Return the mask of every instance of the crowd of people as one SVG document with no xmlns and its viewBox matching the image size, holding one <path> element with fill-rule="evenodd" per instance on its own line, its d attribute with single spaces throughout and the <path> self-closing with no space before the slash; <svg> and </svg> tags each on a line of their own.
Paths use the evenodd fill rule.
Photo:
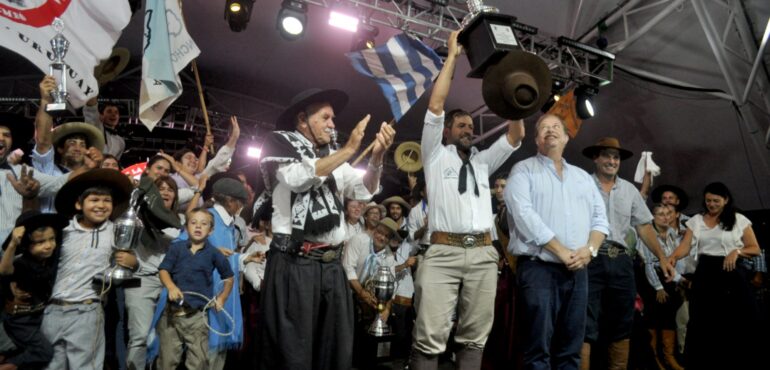
<svg viewBox="0 0 770 370">
<path fill-rule="evenodd" d="M 657 186 L 647 197 L 649 180 L 641 190 L 618 176 L 619 167 L 634 154 L 612 137 L 603 138 L 581 152 L 595 164 L 592 175 L 562 158 L 569 138 L 563 119 L 549 113 L 540 117 L 532 131 L 538 154 L 516 163 L 508 176 L 488 180 L 521 145 L 526 133 L 522 120 L 508 122 L 508 131 L 483 151 L 472 147 L 473 121 L 469 112 L 444 109 L 460 48 L 454 32 L 448 42 L 449 54 L 431 92 L 421 138 L 423 172 L 409 175 L 409 193 L 388 197 L 378 203 L 383 162 L 396 134 L 385 122 L 379 126 L 365 175 L 347 164 L 359 149 L 370 117 L 364 116 L 341 147 L 334 142 L 335 116 L 348 104 L 345 92 L 310 88 L 294 97 L 264 141 L 259 165 L 262 185 L 251 187 L 245 174 L 227 171 L 241 131 L 234 117 L 229 139 L 213 154 L 214 137 L 206 136 L 201 146 L 171 154 L 161 152 L 149 159 L 143 174 L 135 179 L 121 173 L 120 158 L 126 143 L 114 130 L 121 117 L 117 107 L 107 104 L 99 112 L 95 98 L 83 108 L 84 121 L 56 125 L 44 108 L 56 83 L 49 75 L 40 82 L 41 105 L 33 123 L 0 116 L 0 241 L 4 241 L 0 275 L 3 308 L 0 335 L 0 369 L 213 369 L 236 368 L 283 369 L 366 369 L 387 358 L 404 369 L 437 369 L 440 362 L 451 361 L 457 369 L 761 369 L 760 344 L 765 343 L 767 318 L 760 310 L 766 290 L 766 261 L 748 218 L 738 212 L 730 190 L 719 181 L 704 188 L 702 213 L 684 215 L 689 197 L 677 186 Z M 116 239 L 132 216 L 141 221 L 131 249 L 116 249 Z M 373 285 L 384 270 L 393 276 L 393 295 L 383 300 Z M 393 330 L 380 337 L 369 333 L 377 316 Z"/>
</svg>

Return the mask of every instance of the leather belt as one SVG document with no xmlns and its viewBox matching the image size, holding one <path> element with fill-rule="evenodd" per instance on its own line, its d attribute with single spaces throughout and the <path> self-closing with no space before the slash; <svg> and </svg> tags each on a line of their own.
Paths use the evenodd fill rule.
<svg viewBox="0 0 770 370">
<path fill-rule="evenodd" d="M 396 296 L 392 299 L 393 304 L 397 304 L 403 306 L 411 307 L 412 305 L 412 298 L 409 298 L 401 296 Z"/>
<path fill-rule="evenodd" d="M 598 251 L 598 255 L 605 255 L 612 259 L 616 258 L 621 255 L 624 255 L 628 254 L 627 249 L 618 243 L 610 241 L 603 242 Z"/>
<path fill-rule="evenodd" d="M 290 235 L 286 234 L 274 234 L 270 248 L 288 254 L 326 263 L 339 260 L 342 254 L 342 244 L 335 245 L 331 245 L 327 243 L 319 243 L 306 241 L 301 243 L 295 241 L 291 239 Z"/>
<path fill-rule="evenodd" d="M 100 303 L 100 299 L 88 299 L 80 301 L 67 301 L 59 299 L 50 299 L 50 304 L 63 306 L 84 305 L 88 305 L 96 303 Z"/>
<path fill-rule="evenodd" d="M 6 312 L 11 315 L 15 315 L 33 313 L 39 312 L 45 310 L 45 303 L 39 303 L 34 305 L 16 304 L 8 303 L 5 307 Z"/>
<path fill-rule="evenodd" d="M 490 233 L 488 232 L 472 234 L 465 234 L 434 231 L 431 236 L 431 244 L 441 244 L 467 248 L 487 246 L 492 245 L 492 239 Z"/>
</svg>

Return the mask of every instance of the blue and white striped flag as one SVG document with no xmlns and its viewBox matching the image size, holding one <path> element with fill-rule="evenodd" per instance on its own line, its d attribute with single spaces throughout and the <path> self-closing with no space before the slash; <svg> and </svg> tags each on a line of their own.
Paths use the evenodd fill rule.
<svg viewBox="0 0 770 370">
<path fill-rule="evenodd" d="M 399 120 L 431 85 L 443 66 L 441 59 L 434 50 L 420 41 L 405 34 L 400 34 L 393 37 L 384 45 L 377 46 L 376 48 L 353 52 L 346 54 L 350 59 L 355 70 L 362 74 L 375 80 L 379 85 L 390 105 L 395 121 Z"/>
</svg>

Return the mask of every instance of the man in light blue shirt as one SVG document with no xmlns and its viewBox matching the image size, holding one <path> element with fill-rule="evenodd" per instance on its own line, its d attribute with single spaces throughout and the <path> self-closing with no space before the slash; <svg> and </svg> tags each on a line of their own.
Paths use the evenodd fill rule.
<svg viewBox="0 0 770 370">
<path fill-rule="evenodd" d="M 569 139 L 564 123 L 558 116 L 546 114 L 539 119 L 536 125 L 538 155 L 515 164 L 503 193 L 512 230 L 508 249 L 515 255 L 519 255 L 517 268 L 519 291 L 517 297 L 522 303 L 519 322 L 525 334 L 523 341 L 524 369 L 578 369 L 580 362 L 580 352 L 585 329 L 587 297 L 588 293 L 586 267 L 609 231 L 605 208 L 601 196 L 592 179 L 585 171 L 566 162 L 561 156 Z"/>
</svg>

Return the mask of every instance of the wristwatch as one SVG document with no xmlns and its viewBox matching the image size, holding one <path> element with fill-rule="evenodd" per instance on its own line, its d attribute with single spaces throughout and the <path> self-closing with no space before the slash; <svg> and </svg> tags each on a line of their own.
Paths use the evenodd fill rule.
<svg viewBox="0 0 770 370">
<path fill-rule="evenodd" d="M 591 246 L 589 243 L 588 248 L 591 254 L 592 258 L 596 258 L 598 255 L 598 249 L 596 249 L 592 244 Z"/>
</svg>

